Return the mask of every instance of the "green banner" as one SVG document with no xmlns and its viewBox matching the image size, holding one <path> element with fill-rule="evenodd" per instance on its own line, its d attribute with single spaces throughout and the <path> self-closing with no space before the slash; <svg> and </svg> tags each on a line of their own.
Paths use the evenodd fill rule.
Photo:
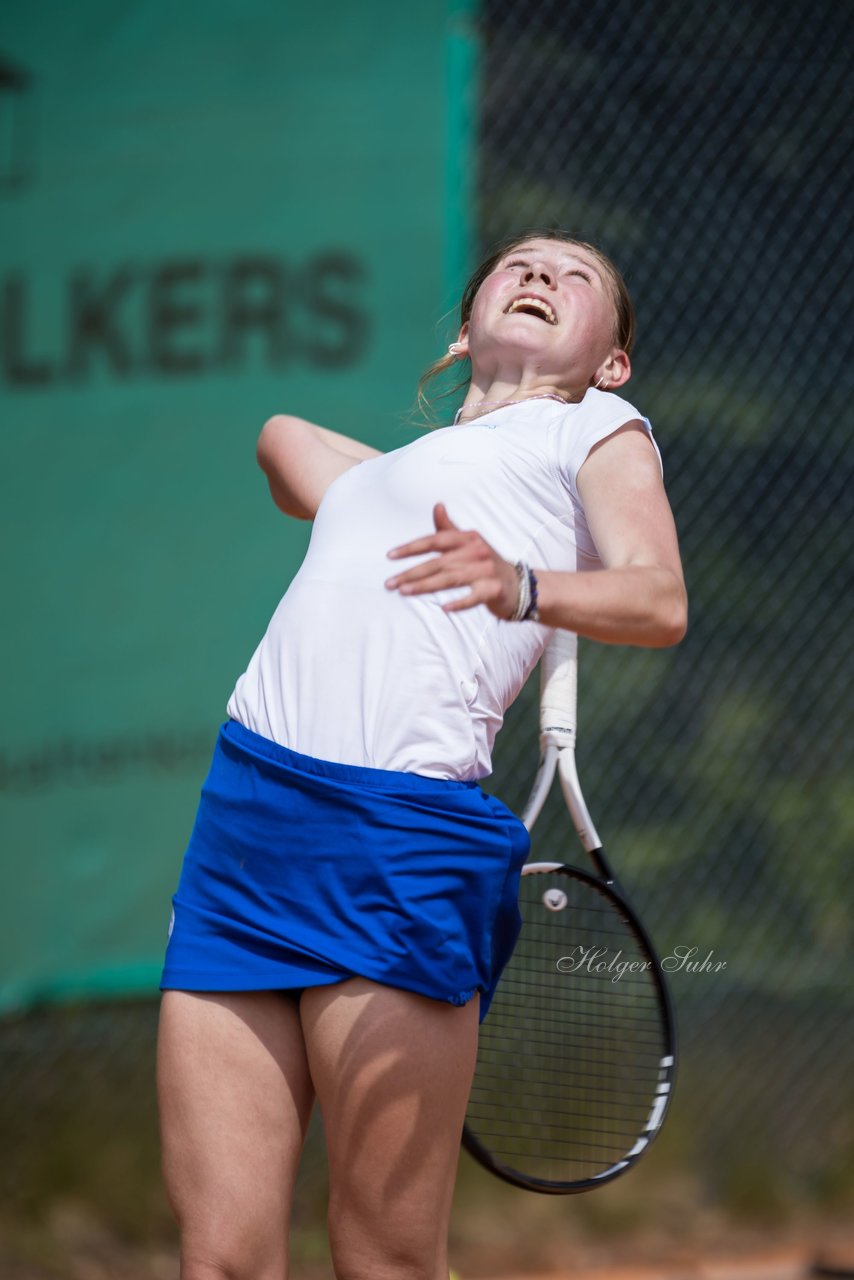
<svg viewBox="0 0 854 1280">
<path fill-rule="evenodd" d="M 359 10 L 343 0 L 297 8 L 260 0 L 181 4 L 6 0 L 0 20 L 0 451 L 4 706 L 0 736 L 0 1008 L 86 992 L 154 989 L 180 862 L 224 704 L 303 554 L 310 528 L 276 512 L 254 459 L 256 435 L 270 414 L 291 411 L 389 449 L 414 438 L 406 419 L 419 373 L 448 339 L 438 320 L 453 304 L 467 258 L 474 44 L 466 6 L 446 0 L 404 6 L 385 0 Z"/>
</svg>

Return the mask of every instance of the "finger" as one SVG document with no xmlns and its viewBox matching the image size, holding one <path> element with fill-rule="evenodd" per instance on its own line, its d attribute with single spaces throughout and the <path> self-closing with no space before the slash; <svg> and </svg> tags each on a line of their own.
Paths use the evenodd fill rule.
<svg viewBox="0 0 854 1280">
<path fill-rule="evenodd" d="M 450 574 L 455 577 L 451 585 L 469 585 L 479 579 L 493 576 L 491 559 L 485 557 L 473 558 L 463 547 L 455 546 L 449 550 L 422 561 L 418 564 L 386 580 L 385 585 L 392 589 L 431 578 L 437 575 Z"/>
<path fill-rule="evenodd" d="M 478 590 L 484 599 L 490 599 L 500 594 L 500 585 L 491 577 L 485 578 L 476 572 L 470 564 L 451 564 L 435 561 L 398 578 L 397 590 L 404 595 L 424 594 L 452 588 L 467 587 Z"/>
<path fill-rule="evenodd" d="M 433 513 L 434 523 L 437 530 L 455 530 L 459 528 L 451 520 L 443 503 L 438 503 L 434 505 Z"/>
<path fill-rule="evenodd" d="M 402 595 L 421 594 L 441 590 L 450 586 L 465 586 L 470 585 L 470 578 L 465 578 L 459 573 L 454 573 L 446 569 L 442 570 L 435 570 L 431 567 L 425 572 L 415 573 L 415 571 L 403 577 L 388 580 L 385 584 L 389 589 L 396 589 Z"/>
<path fill-rule="evenodd" d="M 426 553 L 432 551 L 442 552 L 454 548 L 460 544 L 461 533 L 458 529 L 440 531 L 394 548 L 387 553 L 388 558 L 404 558 L 408 556 Z"/>
<path fill-rule="evenodd" d="M 443 604 L 442 609 L 446 612 L 454 612 L 468 609 L 480 604 L 484 604 L 495 612 L 492 607 L 500 598 L 500 585 L 493 580 L 476 582 L 467 596 L 461 597 Z"/>
</svg>

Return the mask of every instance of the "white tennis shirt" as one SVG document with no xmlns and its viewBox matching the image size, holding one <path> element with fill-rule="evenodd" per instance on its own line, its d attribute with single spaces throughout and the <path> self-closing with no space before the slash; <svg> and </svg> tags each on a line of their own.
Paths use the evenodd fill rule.
<svg viewBox="0 0 854 1280">
<path fill-rule="evenodd" d="M 466 781 L 489 775 L 493 742 L 505 714 L 539 658 L 552 630 L 538 623 L 506 623 L 482 605 L 448 615 L 439 606 L 467 588 L 414 597 L 386 589 L 383 581 L 419 560 L 388 560 L 389 549 L 433 532 L 432 506 L 443 501 L 452 521 L 461 528 L 478 530 L 502 557 L 544 569 L 571 571 L 601 568 L 577 490 L 577 474 L 593 446 L 629 421 L 640 420 L 652 437 L 650 424 L 633 406 L 616 395 L 591 389 L 579 405 L 539 399 L 495 410 L 472 421 L 431 431 L 409 445 L 351 467 L 330 485 L 317 512 L 308 551 L 227 705 L 228 715 L 251 730 L 297 752 L 336 762 Z"/>
</svg>

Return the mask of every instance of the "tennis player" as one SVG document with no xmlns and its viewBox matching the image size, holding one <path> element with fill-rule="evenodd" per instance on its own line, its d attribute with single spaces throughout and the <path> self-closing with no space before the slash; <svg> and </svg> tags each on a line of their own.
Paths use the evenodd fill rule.
<svg viewBox="0 0 854 1280">
<path fill-rule="evenodd" d="M 257 456 L 283 513 L 315 521 L 308 553 L 230 699 L 182 869 L 165 963 L 158 1065 L 165 1181 L 181 1230 L 183 1280 L 282 1280 L 286 1275 L 290 1204 L 297 1166 L 315 1097 L 322 1111 L 330 1166 L 329 1232 L 336 1277 L 345 1280 L 447 1280 L 448 1217 L 479 1026 L 518 931 L 517 888 L 529 841 L 520 820 L 481 790 L 496 732 L 555 627 L 608 643 L 663 646 L 677 643 L 686 627 L 686 599 L 675 532 L 649 421 L 619 394 L 630 375 L 633 312 L 624 283 L 612 263 L 593 247 L 555 233 L 535 233 L 492 252 L 465 288 L 458 339 L 421 381 L 458 362 L 471 377 L 457 421 L 388 454 L 292 416 L 274 416 L 261 431 Z"/>
</svg>

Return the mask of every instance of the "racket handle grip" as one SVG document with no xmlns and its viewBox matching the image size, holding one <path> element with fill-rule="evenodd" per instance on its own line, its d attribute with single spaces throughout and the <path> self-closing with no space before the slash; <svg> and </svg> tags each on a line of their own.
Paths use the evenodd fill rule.
<svg viewBox="0 0 854 1280">
<path fill-rule="evenodd" d="M 545 650 L 541 662 L 540 719 L 542 745 L 575 746 L 577 714 L 577 637 L 575 633 L 556 629 Z"/>
</svg>

